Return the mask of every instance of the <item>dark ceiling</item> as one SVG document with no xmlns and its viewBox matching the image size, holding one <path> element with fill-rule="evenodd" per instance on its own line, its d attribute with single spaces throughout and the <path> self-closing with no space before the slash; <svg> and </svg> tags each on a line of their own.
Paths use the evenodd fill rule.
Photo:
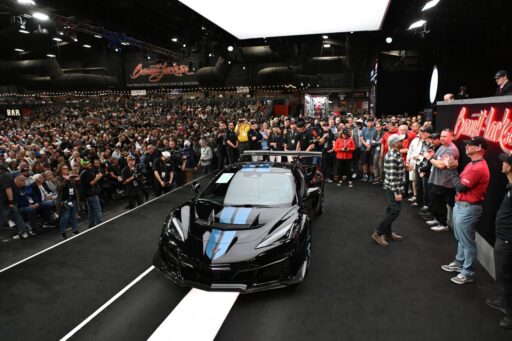
<svg viewBox="0 0 512 341">
<path fill-rule="evenodd" d="M 329 34 L 330 48 L 323 48 L 323 38 L 319 35 L 247 40 L 239 41 L 231 35 L 175 0 L 155 0 L 151 1 L 129 0 L 36 0 L 38 6 L 52 14 L 73 19 L 85 25 L 89 25 L 118 34 L 113 38 L 97 40 L 91 34 L 77 33 L 80 44 L 60 45 L 59 52 L 67 50 L 63 58 L 79 58 L 85 54 L 112 50 L 119 46 L 120 37 L 126 36 L 158 46 L 189 59 L 199 67 L 216 64 L 218 55 L 233 60 L 235 64 L 245 65 L 267 63 L 291 67 L 306 75 L 317 75 L 325 73 L 349 73 L 356 78 L 361 74 L 366 78 L 376 56 L 382 52 L 380 59 L 385 71 L 428 70 L 433 63 L 444 63 L 454 69 L 475 67 L 475 63 L 486 72 L 501 65 L 505 69 L 512 59 L 510 43 L 512 37 L 509 19 L 512 0 L 441 0 L 437 7 L 423 13 L 421 9 L 428 0 L 392 0 L 381 31 Z M 51 40 L 57 29 L 62 29 L 62 19 L 49 25 L 50 35 L 20 35 L 12 21 L 13 15 L 20 15 L 23 10 L 14 0 L 0 0 L 0 39 L 4 48 L 0 52 L 0 58 L 12 60 L 41 58 L 55 50 L 57 44 Z M 243 47 L 269 46 L 273 54 L 263 61 Z M 413 21 L 422 18 L 428 20 L 426 33 L 421 29 L 412 31 L 406 30 Z M 249 25 L 265 25 L 265 18 L 256 18 Z M 312 20 L 321 20 L 321 11 L 330 9 L 317 9 Z M 85 52 L 81 45 L 85 42 L 93 46 L 91 50 Z M 13 52 L 13 48 L 21 48 L 31 52 L 26 54 Z M 394 41 L 387 45 L 384 39 L 390 35 Z M 226 48 L 230 45 L 235 46 L 235 52 L 229 53 Z M 331 57 L 320 62 L 317 57 Z M 179 42 L 172 42 L 172 37 L 177 37 Z M 126 50 L 134 47 L 121 47 Z M 139 49 L 146 54 L 145 48 Z"/>
</svg>

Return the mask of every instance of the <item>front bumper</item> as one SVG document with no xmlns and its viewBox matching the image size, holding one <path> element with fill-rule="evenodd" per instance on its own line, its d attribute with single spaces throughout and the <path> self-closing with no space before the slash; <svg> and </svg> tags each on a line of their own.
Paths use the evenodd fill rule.
<svg viewBox="0 0 512 341">
<path fill-rule="evenodd" d="M 155 254 L 153 264 L 167 277 L 180 286 L 188 286 L 210 291 L 237 291 L 243 293 L 247 293 L 280 288 L 300 282 L 299 270 L 305 256 L 305 244 L 299 248 L 289 247 L 279 247 L 274 250 L 251 261 L 227 264 L 207 264 L 203 261 L 194 259 L 186 255 L 178 248 L 163 246 L 163 241 Z"/>
</svg>

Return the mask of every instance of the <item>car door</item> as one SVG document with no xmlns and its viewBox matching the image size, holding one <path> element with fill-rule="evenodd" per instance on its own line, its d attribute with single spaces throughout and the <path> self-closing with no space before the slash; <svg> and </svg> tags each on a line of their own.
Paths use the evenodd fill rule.
<svg viewBox="0 0 512 341">
<path fill-rule="evenodd" d="M 307 186 L 305 181 L 305 177 L 301 169 L 297 168 L 295 171 L 296 182 L 298 195 L 299 199 L 299 204 L 304 212 L 312 219 L 313 217 L 314 195 L 308 195 Z"/>
</svg>

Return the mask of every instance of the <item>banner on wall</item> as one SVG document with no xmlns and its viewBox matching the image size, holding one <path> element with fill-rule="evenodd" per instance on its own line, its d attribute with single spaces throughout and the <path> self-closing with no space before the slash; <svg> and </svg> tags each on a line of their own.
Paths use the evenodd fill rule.
<svg viewBox="0 0 512 341">
<path fill-rule="evenodd" d="M 173 86 L 192 86 L 199 85 L 195 74 L 187 65 L 178 62 L 172 63 L 158 61 L 154 62 L 148 61 L 142 61 L 139 59 L 132 59 L 131 61 L 126 63 L 125 66 L 126 73 L 125 78 L 127 83 L 127 87 L 150 87 Z"/>
</svg>

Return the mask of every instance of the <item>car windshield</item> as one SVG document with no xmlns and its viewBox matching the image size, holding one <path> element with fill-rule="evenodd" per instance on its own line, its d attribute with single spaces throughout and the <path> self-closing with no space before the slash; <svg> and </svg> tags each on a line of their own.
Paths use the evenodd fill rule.
<svg viewBox="0 0 512 341">
<path fill-rule="evenodd" d="M 288 206 L 292 204 L 295 196 L 295 185 L 291 171 L 281 172 L 271 172 L 245 171 L 243 169 L 235 173 L 224 173 L 207 187 L 199 199 L 216 202 L 225 206 Z"/>
</svg>

